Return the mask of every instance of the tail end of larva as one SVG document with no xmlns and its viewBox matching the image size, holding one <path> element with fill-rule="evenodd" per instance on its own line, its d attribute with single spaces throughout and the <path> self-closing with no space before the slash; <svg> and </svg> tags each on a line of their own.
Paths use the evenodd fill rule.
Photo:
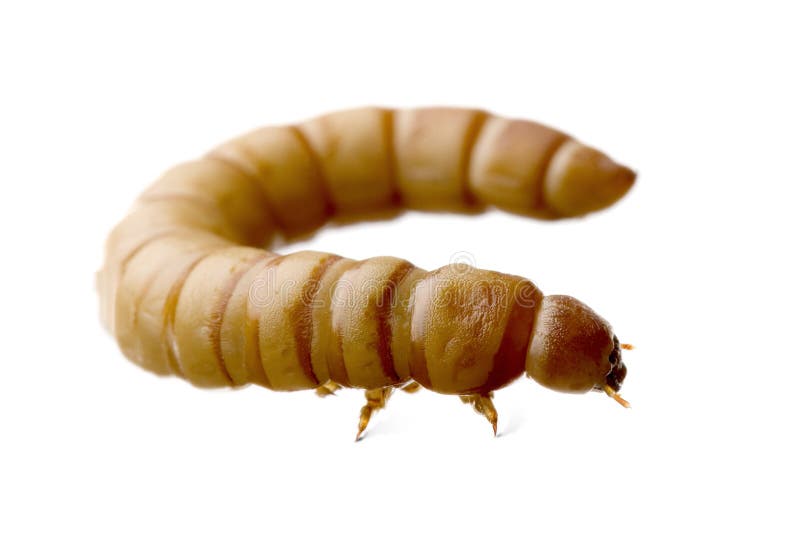
<svg viewBox="0 0 800 558">
<path fill-rule="evenodd" d="M 545 178 L 544 197 L 546 205 L 560 215 L 566 217 L 574 217 L 584 215 L 611 206 L 625 195 L 632 187 L 636 179 L 636 173 L 631 169 L 617 163 L 601 152 L 573 140 L 568 140 L 555 155 Z"/>
</svg>

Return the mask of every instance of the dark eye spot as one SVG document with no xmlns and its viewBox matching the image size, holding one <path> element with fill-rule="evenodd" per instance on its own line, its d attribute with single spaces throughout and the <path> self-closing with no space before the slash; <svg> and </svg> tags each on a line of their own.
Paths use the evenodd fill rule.
<svg viewBox="0 0 800 558">
<path fill-rule="evenodd" d="M 620 363 L 619 366 L 615 366 L 609 373 L 606 377 L 606 384 L 610 387 L 615 391 L 618 391 L 627 374 L 627 369 L 625 363 Z"/>
</svg>

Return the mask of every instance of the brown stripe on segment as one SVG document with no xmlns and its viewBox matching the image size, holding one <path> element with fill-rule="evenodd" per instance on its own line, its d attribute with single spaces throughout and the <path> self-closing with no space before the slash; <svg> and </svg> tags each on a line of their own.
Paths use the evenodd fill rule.
<svg viewBox="0 0 800 558">
<path fill-rule="evenodd" d="M 321 280 L 325 273 L 331 266 L 342 258 L 335 255 L 329 255 L 318 264 L 311 272 L 310 276 L 304 283 L 300 299 L 293 304 L 289 311 L 291 321 L 294 325 L 294 336 L 297 355 L 298 360 L 307 378 L 316 385 L 321 384 L 314 371 L 311 356 L 311 346 L 313 327 L 312 320 L 313 300 L 321 286 Z"/>
<path fill-rule="evenodd" d="M 261 204 L 269 218 L 270 223 L 276 224 L 281 228 L 285 229 L 277 211 L 273 208 L 265 191 L 266 186 L 260 176 L 244 166 L 238 161 L 228 157 L 224 154 L 213 151 L 204 156 L 205 159 L 221 163 L 244 177 L 253 185 L 260 194 Z M 255 159 L 258 158 L 245 146 L 236 145 L 237 147 Z"/>
<path fill-rule="evenodd" d="M 534 178 L 533 189 L 532 209 L 553 210 L 547 206 L 544 201 L 544 183 L 550 166 L 556 155 L 561 148 L 572 139 L 570 136 L 563 135 L 555 141 L 547 149 L 539 167 L 539 174 Z"/>
<path fill-rule="evenodd" d="M 336 351 L 332 354 L 329 350 L 326 356 L 327 356 L 327 363 L 330 380 L 335 383 L 344 387 L 351 387 L 344 362 L 343 355 L 343 350 L 341 344 L 341 338 L 337 336 L 336 340 L 338 347 Z"/>
<path fill-rule="evenodd" d="M 119 278 L 121 278 L 126 270 L 127 266 L 134 256 L 153 241 L 158 240 L 174 233 L 186 231 L 192 229 L 177 227 L 172 227 L 148 237 L 142 241 L 129 252 L 119 263 Z"/>
<path fill-rule="evenodd" d="M 533 284 L 526 280 L 516 284 L 515 291 L 512 295 L 513 303 L 498 350 L 494 355 L 492 368 L 488 375 L 486 384 L 479 389 L 480 393 L 487 393 L 500 388 L 506 385 L 517 378 L 524 372 L 526 356 L 534 321 L 544 296 Z M 532 300 L 520 300 L 519 293 L 519 288 L 533 288 L 530 292 Z"/>
<path fill-rule="evenodd" d="M 245 167 L 236 159 L 230 158 L 223 153 L 219 153 L 215 150 L 204 155 L 205 159 L 217 162 L 243 176 L 253 184 L 259 187 L 258 191 L 263 193 L 263 190 L 261 190 L 262 182 L 258 174 Z M 243 145 L 237 145 L 238 148 L 255 159 L 258 157 L 247 147 Z M 265 205 L 269 207 L 265 195 L 264 197 Z"/>
<path fill-rule="evenodd" d="M 485 112 L 477 110 L 467 130 L 462 148 L 461 157 L 461 166 L 459 170 L 459 178 L 461 181 L 461 191 L 462 199 L 466 205 L 476 205 L 478 201 L 472 192 L 469 186 L 469 169 L 473 148 L 480 132 L 489 115 Z"/>
<path fill-rule="evenodd" d="M 180 224 L 172 225 L 168 231 L 195 231 L 217 236 L 225 240 L 239 244 L 249 242 L 249 238 L 238 228 L 238 224 L 222 211 L 219 205 L 203 197 L 184 193 L 149 194 L 145 191 L 136 201 L 133 213 L 143 207 L 152 207 L 157 204 L 166 202 L 179 201 L 187 202 L 197 207 L 197 214 L 209 212 L 219 218 L 219 222 L 214 224 L 209 227 L 207 223 L 203 224 Z"/>
<path fill-rule="evenodd" d="M 210 233 L 235 242 L 250 241 L 238 228 L 237 223 L 231 220 L 222 210 L 219 205 L 210 200 L 199 195 L 194 195 L 186 193 L 160 193 L 148 194 L 146 191 L 136 202 L 145 205 L 163 202 L 181 201 L 189 203 L 198 207 L 198 211 L 205 211 L 214 213 L 225 225 L 224 231 L 219 225 L 214 225 L 213 228 L 206 228 L 202 226 L 192 226 L 182 225 L 186 230 L 198 230 Z"/>
<path fill-rule="evenodd" d="M 122 279 L 129 263 L 133 257 L 153 241 L 166 237 L 176 232 L 183 232 L 191 229 L 172 228 L 152 236 L 143 241 L 124 258 L 120 264 L 120 271 L 117 277 L 117 284 L 114 288 L 115 295 L 113 303 L 116 305 L 116 293 L 119 287 L 119 283 Z M 149 291 L 158 276 L 156 271 L 147 280 L 143 287 L 138 294 L 134 301 L 134 308 L 132 324 L 134 329 L 138 326 L 139 309 L 142 301 Z"/>
<path fill-rule="evenodd" d="M 176 343 L 174 328 L 176 310 L 180 294 L 189 275 L 201 261 L 214 252 L 213 248 L 198 257 L 189 264 L 185 268 L 178 278 L 171 287 L 165 300 L 164 307 L 162 314 L 163 323 L 162 336 L 165 347 L 168 364 L 171 370 L 177 375 L 185 378 L 185 374 L 180 365 L 176 347 Z"/>
<path fill-rule="evenodd" d="M 139 311 L 142 301 L 149 291 L 156 279 L 157 273 L 153 273 L 146 281 L 139 291 L 134 300 L 133 317 L 131 321 L 132 329 L 134 331 L 138 328 L 139 320 Z M 116 307 L 115 312 L 116 314 Z"/>
<path fill-rule="evenodd" d="M 332 327 L 333 341 L 333 351 L 328 350 L 327 355 L 327 361 L 329 374 L 329 378 L 336 383 L 345 387 L 351 387 L 343 353 L 343 336 L 339 328 Z"/>
<path fill-rule="evenodd" d="M 137 203 L 145 205 L 165 202 L 182 201 L 193 205 L 198 206 L 198 210 L 213 212 L 230 227 L 231 230 L 238 233 L 237 224 L 230 219 L 222 210 L 218 204 L 198 193 L 194 194 L 188 193 L 151 193 L 145 192 L 138 198 Z M 243 235 L 237 234 L 236 240 L 244 239 Z M 194 229 L 198 229 L 198 227 L 190 227 Z"/>
<path fill-rule="evenodd" d="M 133 249 L 123 259 L 119 264 L 119 272 L 116 278 L 116 283 L 114 286 L 114 299 L 110 302 L 116 307 L 116 296 L 119 288 L 119 284 L 122 280 L 128 265 L 132 258 L 151 242 L 164 237 L 179 229 L 171 229 L 152 236 L 143 241 Z M 149 290 L 155 279 L 156 274 L 154 273 L 140 291 L 134 301 L 133 324 L 135 329 L 138 325 L 138 317 L 139 309 L 142 300 Z M 116 315 L 116 309 L 112 312 Z"/>
<path fill-rule="evenodd" d="M 376 309 L 377 335 L 377 348 L 383 373 L 393 384 L 399 382 L 400 378 L 395 368 L 391 345 L 392 332 L 391 327 L 391 316 L 395 306 L 395 294 L 398 286 L 403 280 L 415 267 L 411 262 L 403 262 L 392 272 L 382 290 L 381 297 Z"/>
<path fill-rule="evenodd" d="M 411 377 L 429 390 L 432 386 L 426 360 L 424 345 L 424 338 L 421 340 L 412 338 L 411 343 L 411 356 L 410 361 Z"/>
<path fill-rule="evenodd" d="M 258 264 L 270 258 L 272 256 L 262 254 L 246 262 L 245 267 L 239 271 L 231 275 L 225 283 L 212 308 L 210 323 L 209 338 L 219 369 L 233 386 L 235 382 L 228 369 L 222 353 L 221 334 L 221 330 L 226 310 L 232 296 L 243 276 Z"/>
<path fill-rule="evenodd" d="M 401 193 L 398 184 L 396 171 L 397 167 L 397 161 L 394 142 L 394 116 L 395 110 L 391 109 L 381 109 L 382 111 L 384 142 L 387 158 L 387 172 L 389 181 L 389 185 L 392 191 L 391 202 L 392 206 L 401 206 L 403 202 Z"/>
<path fill-rule="evenodd" d="M 325 215 L 328 217 L 335 215 L 336 209 L 333 199 L 331 187 L 324 173 L 322 161 L 312 146 L 308 138 L 299 126 L 289 126 L 288 128 L 296 137 L 308 155 L 314 166 L 316 177 L 322 193 L 324 204 Z"/>
<path fill-rule="evenodd" d="M 426 285 L 428 281 L 434 280 L 435 271 L 428 273 L 427 277 L 420 280 L 414 288 L 412 295 L 413 305 L 411 309 L 410 346 L 410 352 L 409 365 L 411 377 L 429 390 L 432 386 L 425 353 L 425 343 L 427 335 L 427 329 L 428 317 L 430 313 L 429 308 L 432 301 L 426 299 L 424 302 L 426 306 L 426 315 L 421 317 L 424 322 L 424 330 L 420 335 L 414 336 L 414 321 L 416 317 L 416 313 L 422 311 L 422 306 L 417 297 L 417 290 L 420 285 Z M 434 296 L 430 292 L 429 297 Z"/>
<path fill-rule="evenodd" d="M 250 293 L 248 293 L 247 308 L 245 319 L 245 326 L 246 346 L 253 347 L 254 353 L 254 358 L 250 359 L 246 359 L 246 363 L 254 368 L 248 371 L 249 377 L 256 377 L 264 383 L 268 388 L 272 388 L 272 382 L 270 381 L 263 364 L 260 346 L 260 314 L 256 313 L 252 317 L 250 311 Z M 267 261 L 262 271 L 263 272 L 278 265 L 284 260 L 285 256 L 280 255 L 272 258 Z"/>
<path fill-rule="evenodd" d="M 326 351 L 326 358 L 330 379 L 340 385 L 347 387 L 351 386 L 344 358 L 343 343 L 343 333 L 339 327 L 333 322 L 334 310 L 332 307 L 330 312 L 331 326 L 331 334 L 332 338 Z M 339 281 L 347 272 L 355 270 L 363 265 L 366 261 L 362 260 L 353 263 L 351 266 L 344 270 L 333 286 L 333 294 L 335 295 Z M 345 307 L 351 302 L 345 301 Z"/>
</svg>

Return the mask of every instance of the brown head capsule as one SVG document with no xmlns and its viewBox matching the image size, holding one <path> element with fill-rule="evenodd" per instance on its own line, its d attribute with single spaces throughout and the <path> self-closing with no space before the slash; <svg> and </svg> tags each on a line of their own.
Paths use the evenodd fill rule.
<svg viewBox="0 0 800 558">
<path fill-rule="evenodd" d="M 620 353 L 620 343 L 607 322 L 579 300 L 565 295 L 556 295 L 544 297 L 536 319 L 526 361 L 526 371 L 529 376 L 545 387 L 564 392 L 583 393 L 591 390 L 604 391 L 623 405 L 628 406 L 617 394 L 627 372 Z"/>
</svg>

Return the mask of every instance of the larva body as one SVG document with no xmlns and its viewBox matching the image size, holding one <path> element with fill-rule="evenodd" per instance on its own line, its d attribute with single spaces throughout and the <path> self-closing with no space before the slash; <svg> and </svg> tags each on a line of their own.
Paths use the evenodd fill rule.
<svg viewBox="0 0 800 558">
<path fill-rule="evenodd" d="M 633 172 L 561 133 L 533 122 L 506 119 L 475 110 L 440 108 L 393 111 L 376 107 L 329 114 L 297 126 L 265 127 L 228 142 L 198 160 L 173 167 L 142 195 L 131 212 L 111 233 L 98 283 L 103 320 L 129 359 L 154 373 L 180 375 L 198 386 L 215 387 L 257 384 L 279 391 L 341 386 L 367 389 L 368 409 L 381 408 L 390 388 L 415 382 L 438 393 L 459 394 L 492 421 L 490 393 L 525 373 L 550 388 L 579 392 L 602 388 L 615 395 L 624 374 L 617 343 L 608 324 L 580 302 L 568 297 L 546 297 L 525 278 L 463 266 L 448 266 L 429 273 L 395 257 L 378 257 L 357 261 L 325 253 L 304 251 L 281 255 L 263 249 L 278 235 L 287 239 L 313 231 L 332 219 L 346 220 L 404 209 L 471 212 L 490 206 L 525 215 L 550 219 L 577 216 L 608 206 L 625 194 L 634 181 Z"/>
</svg>

